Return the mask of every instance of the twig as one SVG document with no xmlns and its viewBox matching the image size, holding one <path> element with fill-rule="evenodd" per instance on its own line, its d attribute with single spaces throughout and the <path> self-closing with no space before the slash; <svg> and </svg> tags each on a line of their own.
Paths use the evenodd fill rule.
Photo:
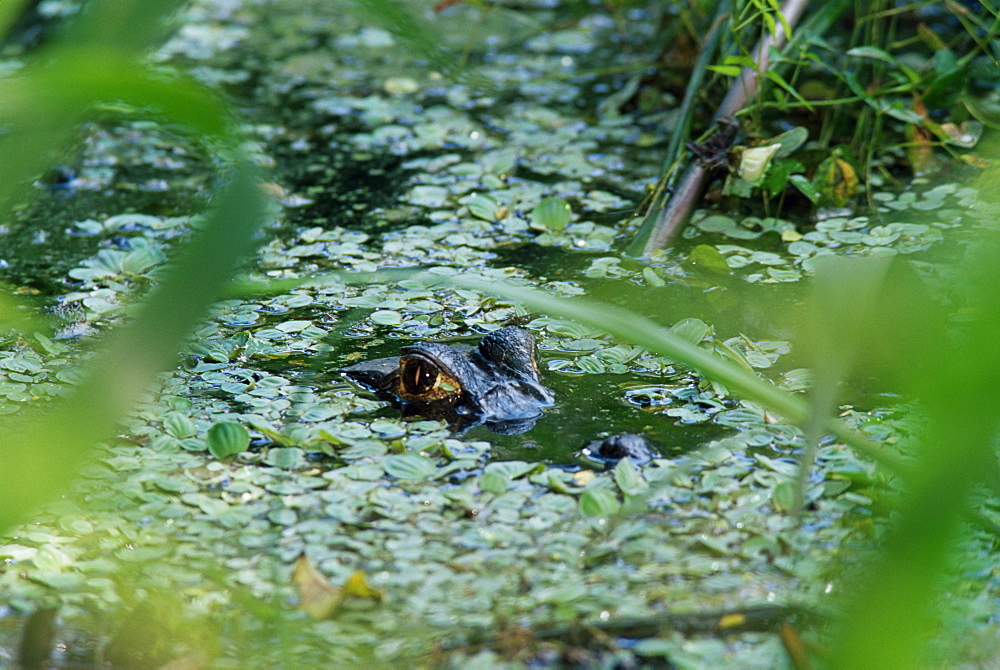
<svg viewBox="0 0 1000 670">
<path fill-rule="evenodd" d="M 797 24 L 804 10 L 807 0 L 786 0 L 780 10 L 786 21 L 777 24 L 774 32 L 763 35 L 751 54 L 757 67 L 745 67 L 740 76 L 731 86 L 725 98 L 713 117 L 715 121 L 731 117 L 746 106 L 758 93 L 760 75 L 766 72 L 769 64 L 769 53 L 771 48 L 780 48 L 787 40 L 784 24 L 791 29 Z M 685 172 L 676 189 L 664 208 L 662 208 L 642 251 L 642 256 L 647 256 L 664 246 L 681 228 L 689 217 L 707 182 L 709 171 L 697 163 L 692 163 Z"/>
</svg>

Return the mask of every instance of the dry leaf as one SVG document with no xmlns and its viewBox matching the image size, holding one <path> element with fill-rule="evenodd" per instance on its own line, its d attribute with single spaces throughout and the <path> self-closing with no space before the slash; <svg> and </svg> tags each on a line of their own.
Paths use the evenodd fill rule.
<svg viewBox="0 0 1000 670">
<path fill-rule="evenodd" d="M 293 573 L 292 580 L 296 586 L 299 594 L 299 608 L 315 619 L 325 619 L 333 615 L 339 606 L 343 598 L 343 591 L 329 582 L 325 576 L 318 571 L 306 555 L 302 553 L 296 561 Z"/>
</svg>

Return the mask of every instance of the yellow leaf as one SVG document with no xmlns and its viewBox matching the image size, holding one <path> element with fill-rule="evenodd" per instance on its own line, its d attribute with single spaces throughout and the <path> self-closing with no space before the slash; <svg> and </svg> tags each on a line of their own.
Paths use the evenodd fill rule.
<svg viewBox="0 0 1000 670">
<path fill-rule="evenodd" d="M 801 240 L 803 237 L 803 235 L 793 228 L 784 228 L 781 232 L 781 239 L 786 242 L 792 242 Z"/>
<path fill-rule="evenodd" d="M 343 590 L 343 594 L 361 598 L 366 598 L 381 601 L 385 594 L 380 590 L 374 588 L 368 582 L 366 574 L 362 571 L 356 571 L 347 578 Z"/>
<path fill-rule="evenodd" d="M 299 608 L 315 619 L 327 619 L 337 611 L 345 593 L 339 588 L 331 584 L 325 576 L 317 570 L 310 560 L 303 553 L 296 561 L 291 581 L 296 585 L 299 595 Z"/>
<path fill-rule="evenodd" d="M 721 616 L 718 625 L 720 629 L 725 630 L 731 628 L 740 627 L 746 623 L 746 618 L 744 614 L 740 613 L 730 613 Z"/>
<path fill-rule="evenodd" d="M 974 167 L 979 168 L 989 168 L 1000 164 L 1000 162 L 976 154 L 971 153 L 967 154 L 960 156 L 961 160 Z"/>
<path fill-rule="evenodd" d="M 853 166 L 847 161 L 835 155 L 823 161 L 818 167 L 814 182 L 821 196 L 823 202 L 834 207 L 845 207 L 857 194 L 860 187 L 860 180 Z"/>
</svg>

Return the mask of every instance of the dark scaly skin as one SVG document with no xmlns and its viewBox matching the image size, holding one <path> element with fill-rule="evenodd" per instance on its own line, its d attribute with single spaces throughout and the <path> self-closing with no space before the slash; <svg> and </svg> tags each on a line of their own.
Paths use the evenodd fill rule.
<svg viewBox="0 0 1000 670">
<path fill-rule="evenodd" d="M 537 362 L 537 352 L 533 335 L 520 328 L 509 326 L 493 332 L 484 337 L 477 348 L 439 343 L 423 343 L 402 347 L 400 358 L 383 358 L 352 365 L 340 371 L 346 376 L 381 399 L 391 401 L 407 414 L 446 419 L 457 431 L 482 423 L 497 432 L 508 433 L 522 432 L 530 428 L 541 414 L 541 408 L 552 404 L 555 396 L 541 383 Z"/>
<path fill-rule="evenodd" d="M 658 455 L 654 447 L 642 436 L 631 434 L 616 434 L 603 439 L 590 442 L 582 451 L 583 459 L 606 466 L 611 466 L 623 458 L 627 458 L 637 465 L 642 465 L 647 463 Z"/>
</svg>

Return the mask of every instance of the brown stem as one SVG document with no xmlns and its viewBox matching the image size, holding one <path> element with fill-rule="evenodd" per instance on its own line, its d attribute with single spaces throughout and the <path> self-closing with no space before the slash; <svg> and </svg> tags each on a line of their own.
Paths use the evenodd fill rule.
<svg viewBox="0 0 1000 670">
<path fill-rule="evenodd" d="M 687 169 L 664 207 L 661 211 L 657 221 L 647 240 L 642 252 L 642 256 L 649 256 L 655 251 L 664 247 L 680 229 L 689 216 L 700 196 L 709 173 L 699 162 L 692 162 Z"/>
<path fill-rule="evenodd" d="M 660 214 L 643 249 L 643 256 L 647 256 L 666 245 L 684 226 L 699 199 L 708 179 L 709 171 L 694 162 L 687 170 Z M 774 34 L 766 33 L 754 48 L 752 55 L 756 68 L 745 67 L 739 78 L 733 82 L 726 96 L 714 116 L 715 121 L 733 116 L 742 109 L 758 94 L 760 75 L 766 72 L 769 62 L 769 52 L 771 48 L 780 48 L 788 40 L 782 23 L 778 23 Z M 781 9 L 789 28 L 793 28 L 798 22 L 804 10 L 807 0 L 786 0 Z"/>
<path fill-rule="evenodd" d="M 788 37 L 785 33 L 783 24 L 779 22 L 774 34 L 765 33 L 752 51 L 752 58 L 756 65 L 756 68 L 744 67 L 740 77 L 732 83 L 726 96 L 714 116 L 714 120 L 726 118 L 734 115 L 745 107 L 757 94 L 760 76 L 767 71 L 769 64 L 769 53 L 771 48 L 781 48 L 787 41 Z M 780 10 L 790 28 L 795 28 L 804 10 L 807 0 L 786 0 Z"/>
</svg>

